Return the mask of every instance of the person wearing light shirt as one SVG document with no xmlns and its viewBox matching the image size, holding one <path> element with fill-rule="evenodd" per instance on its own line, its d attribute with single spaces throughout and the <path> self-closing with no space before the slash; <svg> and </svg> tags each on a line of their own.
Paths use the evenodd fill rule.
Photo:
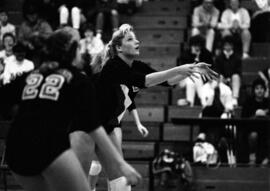
<svg viewBox="0 0 270 191">
<path fill-rule="evenodd" d="M 11 56 L 5 60 L 5 68 L 3 74 L 1 74 L 0 79 L 4 85 L 10 83 L 13 79 L 22 74 L 25 72 L 26 72 L 30 71 L 34 69 L 34 63 L 31 61 L 27 59 L 25 59 L 25 50 L 23 45 L 19 43 L 13 48 L 14 55 Z"/>
<path fill-rule="evenodd" d="M 213 5 L 213 0 L 204 0 L 201 6 L 195 7 L 193 12 L 192 19 L 192 28 L 191 35 L 194 36 L 199 34 L 204 36 L 206 39 L 206 47 L 210 52 L 212 51 L 215 34 L 215 33 L 214 29 L 217 27 L 219 15 L 220 14 L 218 9 Z"/>
<path fill-rule="evenodd" d="M 8 33 L 12 33 L 15 37 L 16 33 L 16 30 L 14 25 L 8 22 L 8 16 L 6 12 L 5 11 L 1 11 L 0 9 L 0 42 L 4 41 L 3 40 L 3 38 L 4 34 Z"/>
<path fill-rule="evenodd" d="M 220 101 L 224 107 L 224 111 L 222 112 L 229 112 L 233 110 L 234 106 L 234 101 L 230 87 L 223 83 L 224 82 L 219 82 L 215 80 L 211 80 L 213 81 L 208 81 L 207 83 L 203 85 L 202 90 L 201 99 L 201 103 L 203 107 L 203 108 L 213 106 L 215 94 L 215 88 L 219 88 L 220 95 L 219 96 Z"/>
<path fill-rule="evenodd" d="M 95 36 L 94 27 L 90 24 L 86 24 L 82 26 L 82 29 L 84 34 L 84 38 L 80 40 L 80 50 L 82 54 L 86 53 L 90 55 L 91 57 L 92 58 L 99 53 L 104 49 L 104 45 L 103 41 L 99 38 Z"/>
<path fill-rule="evenodd" d="M 221 21 L 218 26 L 218 27 L 221 31 L 223 37 L 229 35 L 233 35 L 235 34 L 240 35 L 242 43 L 243 56 L 241 57 L 245 58 L 249 57 L 249 52 L 251 40 L 251 34 L 249 30 L 250 26 L 250 16 L 248 12 L 245 8 L 241 8 L 239 4 L 239 0 L 230 0 L 230 7 L 232 7 L 225 10 L 224 11 L 221 16 Z"/>
</svg>

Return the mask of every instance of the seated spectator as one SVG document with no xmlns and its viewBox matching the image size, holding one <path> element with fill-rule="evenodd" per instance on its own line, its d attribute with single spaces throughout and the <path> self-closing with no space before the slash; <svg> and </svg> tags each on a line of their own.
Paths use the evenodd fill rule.
<svg viewBox="0 0 270 191">
<path fill-rule="evenodd" d="M 110 18 L 112 30 L 112 32 L 118 29 L 119 25 L 119 15 L 117 9 L 117 1 L 115 0 L 97 0 L 96 7 L 97 5 L 97 12 L 96 25 L 97 37 L 99 37 L 101 38 L 103 32 L 105 20 L 105 15 L 108 15 Z"/>
<path fill-rule="evenodd" d="M 203 37 L 199 35 L 197 35 L 192 37 L 191 36 L 189 44 L 190 48 L 185 52 L 182 55 L 180 59 L 181 64 L 188 63 L 201 62 L 205 62 L 209 64 L 213 64 L 213 60 L 211 52 L 208 51 L 205 47 L 205 41 Z M 204 84 L 203 80 L 200 75 L 197 75 L 198 78 L 192 78 L 194 79 L 187 78 L 184 80 L 180 82 L 180 87 L 184 88 L 185 86 L 186 90 L 186 98 L 185 100 L 181 99 L 178 100 L 177 104 L 180 105 L 185 105 L 187 104 L 191 106 L 194 106 L 196 91 L 198 96 L 200 99 L 201 93 L 201 88 Z"/>
<path fill-rule="evenodd" d="M 192 36 L 200 34 L 204 36 L 206 39 L 206 48 L 210 51 L 212 52 L 214 39 L 215 37 L 215 29 L 217 25 L 219 16 L 219 11 L 213 4 L 213 0 L 203 0 L 203 1 L 202 5 L 195 7 L 193 12 L 192 19 Z"/>
<path fill-rule="evenodd" d="M 12 49 L 14 46 L 16 42 L 16 40 L 15 36 L 11 33 L 5 33 L 2 40 L 3 40 L 3 47 L 4 49 L 0 51 L 0 58 L 4 60 L 12 55 L 13 55 L 13 51 Z"/>
<path fill-rule="evenodd" d="M 38 12 L 38 8 L 34 6 L 30 6 L 24 7 L 23 13 L 25 19 L 22 23 L 19 28 L 18 35 L 18 41 L 22 42 L 25 46 L 31 50 L 33 50 L 35 45 L 33 43 L 33 39 L 38 38 L 46 38 L 52 33 L 52 29 L 50 25 L 44 20 L 40 18 Z"/>
<path fill-rule="evenodd" d="M 95 35 L 95 31 L 93 25 L 87 23 L 83 26 L 82 27 L 83 37 L 80 41 L 80 50 L 82 54 L 89 54 L 91 59 L 100 52 L 104 49 L 104 45 L 101 39 L 96 37 Z"/>
<path fill-rule="evenodd" d="M 262 80 L 264 80 L 266 87 L 265 97 L 268 98 L 270 98 L 270 91 L 269 93 L 270 89 L 270 67 L 267 67 L 269 68 L 265 68 L 264 70 L 258 72 L 259 76 Z"/>
<path fill-rule="evenodd" d="M 249 118 L 267 117 L 268 119 L 270 116 L 270 103 L 268 98 L 267 100 L 264 96 L 266 90 L 266 86 L 263 80 L 261 79 L 257 79 L 253 82 L 252 89 L 252 96 L 248 99 L 247 100 L 243 106 L 242 113 L 242 117 Z M 267 142 L 267 138 L 268 132 L 267 128 L 263 128 L 259 127 L 255 126 L 257 127 L 245 128 L 242 129 L 243 133 L 243 139 L 248 138 L 249 150 L 249 163 L 254 165 L 256 161 L 260 161 L 261 160 L 263 164 L 267 164 L 268 163 L 267 146 L 268 148 Z"/>
<path fill-rule="evenodd" d="M 8 16 L 6 11 L 2 10 L 0 10 L 0 44 L 4 43 L 2 42 L 4 34 L 8 33 L 12 33 L 15 37 L 16 33 L 16 29 L 14 25 L 8 22 Z"/>
<path fill-rule="evenodd" d="M 202 108 L 203 106 L 202 116 L 213 117 L 220 117 L 225 113 L 229 113 L 233 111 L 233 101 L 232 92 L 229 86 L 228 86 L 221 81 L 218 81 L 212 80 L 203 85 L 202 89 L 201 98 Z"/>
<path fill-rule="evenodd" d="M 215 60 L 214 67 L 216 71 L 220 74 L 221 81 L 230 86 L 232 90 L 234 101 L 234 106 L 238 105 L 238 101 L 241 83 L 242 64 L 242 61 L 240 56 L 234 52 L 234 48 L 233 37 L 231 36 L 225 36 L 223 40 L 223 49 L 220 55 L 217 56 Z"/>
<path fill-rule="evenodd" d="M 270 0 L 255 0 L 255 3 L 256 1 L 258 7 L 260 10 L 254 13 L 251 22 L 251 27 L 252 41 L 255 42 L 270 42 L 270 27 L 265 27 L 270 25 Z"/>
<path fill-rule="evenodd" d="M 22 74 L 22 73 L 30 71 L 34 69 L 34 64 L 32 61 L 25 59 L 26 52 L 26 48 L 23 44 L 19 43 L 13 47 L 13 51 L 14 55 L 11 56 L 5 60 L 5 66 L 3 74 L 0 75 L 0 79 L 4 85 L 10 83 L 10 81 L 16 77 L 17 76 Z"/>
<path fill-rule="evenodd" d="M 5 33 L 3 37 L 3 44 L 4 48 L 1 52 L 0 50 L 0 73 L 1 75 L 4 70 L 5 64 L 7 58 L 13 55 L 13 50 L 12 50 L 16 42 L 15 37 L 12 33 Z"/>
<path fill-rule="evenodd" d="M 234 101 L 232 96 L 232 92 L 229 86 L 228 86 L 219 80 L 213 80 L 207 82 L 202 88 L 201 102 L 203 107 L 201 115 L 203 117 L 209 117 L 226 118 L 230 117 L 233 113 L 234 105 Z M 208 124 L 210 125 L 200 125 L 200 131 L 206 135 L 207 139 L 210 143 L 214 144 L 217 149 L 219 154 L 219 158 L 221 162 L 233 162 L 228 159 L 227 151 L 228 149 L 228 133 L 225 127 L 222 125 Z"/>
<path fill-rule="evenodd" d="M 221 16 L 221 23 L 219 23 L 218 27 L 221 31 L 222 35 L 222 37 L 224 37 L 228 35 L 239 35 L 241 38 L 242 46 L 243 58 L 248 58 L 249 56 L 249 52 L 251 40 L 251 35 L 249 30 L 250 26 L 250 17 L 248 11 L 244 8 L 240 7 L 239 2 L 239 0 L 230 0 L 230 8 L 224 10 Z"/>
</svg>

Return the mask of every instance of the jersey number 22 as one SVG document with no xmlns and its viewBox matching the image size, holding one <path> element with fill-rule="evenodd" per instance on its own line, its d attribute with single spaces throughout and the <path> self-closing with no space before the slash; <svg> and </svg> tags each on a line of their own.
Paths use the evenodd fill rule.
<svg viewBox="0 0 270 191">
<path fill-rule="evenodd" d="M 26 100 L 33 99 L 37 98 L 37 96 L 42 99 L 47 99 L 55 101 L 57 101 L 59 97 L 60 93 L 59 91 L 62 87 L 64 83 L 65 79 L 62 75 L 56 74 L 52 74 L 46 77 L 44 82 L 42 83 L 44 77 L 40 74 L 31 74 L 31 75 L 27 77 L 26 81 L 27 85 L 25 87 L 23 91 L 22 98 L 22 100 Z M 41 87 L 39 92 L 39 89 L 40 85 Z"/>
</svg>

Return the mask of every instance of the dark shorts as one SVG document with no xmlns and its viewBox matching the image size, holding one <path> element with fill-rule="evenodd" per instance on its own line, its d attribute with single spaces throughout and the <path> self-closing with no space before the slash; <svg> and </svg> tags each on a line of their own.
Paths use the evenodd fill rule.
<svg viewBox="0 0 270 191">
<path fill-rule="evenodd" d="M 45 123 L 37 122 L 36 123 L 31 120 L 30 124 L 28 121 L 18 123 L 14 123 L 11 128 L 7 138 L 7 145 L 6 156 L 7 162 L 11 170 L 16 173 L 23 176 L 33 176 L 37 175 L 41 173 L 60 155 L 65 151 L 70 148 L 70 144 L 68 134 L 64 132 L 67 130 L 63 128 L 62 129 L 56 124 L 52 124 L 50 125 Z"/>
</svg>

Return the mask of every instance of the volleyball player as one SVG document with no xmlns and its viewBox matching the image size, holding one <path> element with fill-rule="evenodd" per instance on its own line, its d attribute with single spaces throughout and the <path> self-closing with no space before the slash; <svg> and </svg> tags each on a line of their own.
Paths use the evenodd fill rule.
<svg viewBox="0 0 270 191">
<path fill-rule="evenodd" d="M 103 158 L 117 166 L 119 171 L 128 178 L 128 183 L 133 184 L 137 183 L 141 176 L 129 165 L 125 162 L 111 143 L 104 130 L 99 124 L 98 113 L 95 112 L 96 108 L 96 102 L 95 91 L 91 81 L 80 73 L 79 69 L 82 68 L 78 45 L 79 39 L 78 31 L 69 28 L 64 28 L 53 33 L 48 40 L 46 61 L 38 68 L 30 73 L 26 73 L 21 76 L 16 78 L 12 83 L 1 88 L 1 97 L 6 101 L 19 104 L 19 110 L 13 122 L 7 138 L 7 162 L 13 174 L 20 185 L 25 189 L 31 191 L 64 191 L 89 191 L 89 186 L 85 175 L 78 159 L 74 152 L 70 147 L 68 132 L 68 128 L 75 125 L 81 130 L 88 132 L 97 145 Z"/>
<path fill-rule="evenodd" d="M 201 74 L 203 78 L 209 79 L 216 78 L 217 74 L 210 69 L 208 64 L 203 63 L 193 64 L 187 64 L 183 65 L 159 72 L 154 72 L 147 67 L 145 63 L 135 60 L 139 53 L 139 42 L 137 39 L 132 27 L 127 24 L 123 24 L 113 35 L 109 45 L 108 54 L 109 58 L 104 65 L 99 77 L 98 86 L 99 98 L 101 99 L 102 109 L 102 122 L 111 139 L 122 156 L 122 132 L 120 126 L 121 120 L 127 108 L 129 108 L 134 102 L 134 98 L 138 89 L 145 88 L 157 85 L 166 81 L 171 85 L 178 83 L 181 80 L 187 77 L 197 77 L 193 74 L 197 73 Z M 106 172 L 109 179 L 109 190 L 114 191 L 127 191 L 132 190 L 130 186 L 126 184 L 126 179 L 122 176 L 114 165 L 106 165 L 103 158 L 99 158 Z M 93 175 L 97 175 L 101 171 L 101 167 L 99 163 L 96 162 L 91 165 L 90 174 Z"/>
</svg>

